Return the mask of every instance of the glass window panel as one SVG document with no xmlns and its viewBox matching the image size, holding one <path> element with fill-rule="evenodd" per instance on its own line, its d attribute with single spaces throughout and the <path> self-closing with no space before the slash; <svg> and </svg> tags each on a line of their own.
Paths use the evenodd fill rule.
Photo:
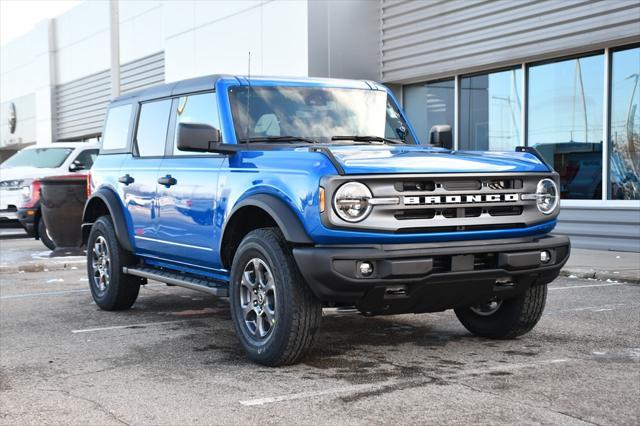
<svg viewBox="0 0 640 426">
<path fill-rule="evenodd" d="M 453 130 L 454 123 L 454 110 L 455 106 L 454 79 L 430 83 L 424 83 L 411 85 L 404 87 L 404 110 L 412 125 L 419 139 L 424 143 L 428 143 L 430 130 L 434 125 L 445 124 L 450 125 Z"/>
<path fill-rule="evenodd" d="M 171 103 L 170 99 L 165 100 L 145 103 L 141 105 L 140 115 L 136 135 L 136 140 L 139 157 L 152 156 L 162 156 L 164 153 Z"/>
<path fill-rule="evenodd" d="M 567 199 L 600 199 L 602 188 L 602 154 L 604 74 L 604 55 L 596 55 L 529 67 L 528 85 L 528 145 L 537 148 L 548 162 L 552 164 L 561 177 L 561 197 Z"/>
<path fill-rule="evenodd" d="M 89 150 L 85 150 L 80 153 L 74 161 L 81 163 L 85 170 L 91 169 L 94 162 L 98 155 L 98 150 L 91 149 Z"/>
<path fill-rule="evenodd" d="M 511 151 L 520 144 L 521 132 L 521 95 L 522 71 L 518 69 L 460 78 L 460 149 L 477 150 L 488 150 Z"/>
<path fill-rule="evenodd" d="M 220 130 L 220 123 L 215 93 L 205 93 L 180 97 L 176 109 L 176 121 L 173 152 L 174 155 L 211 155 L 211 153 L 202 153 L 187 151 L 180 151 L 177 147 L 177 135 L 179 123 L 191 123 L 206 124 Z"/>
<path fill-rule="evenodd" d="M 627 199 L 636 200 L 640 199 L 640 89 L 639 85 L 640 73 L 640 47 L 626 50 L 614 52 L 612 56 L 611 83 L 610 138 L 611 143 L 609 165 L 610 199 Z"/>
<path fill-rule="evenodd" d="M 110 108 L 109 110 L 102 141 L 102 149 L 106 150 L 117 149 L 122 149 L 127 147 L 127 139 L 131 114 L 132 106 L 133 105 L 129 104 Z"/>
</svg>

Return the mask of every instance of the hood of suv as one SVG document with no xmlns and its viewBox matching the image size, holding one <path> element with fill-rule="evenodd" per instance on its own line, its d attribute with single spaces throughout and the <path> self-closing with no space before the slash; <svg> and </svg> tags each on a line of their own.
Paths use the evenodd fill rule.
<svg viewBox="0 0 640 426">
<path fill-rule="evenodd" d="M 347 174 L 420 173 L 483 173 L 506 172 L 549 172 L 547 166 L 532 154 L 523 152 L 500 152 L 452 151 L 436 148 L 419 146 L 369 145 L 351 145 L 347 146 L 332 146 L 328 147 Z"/>
<path fill-rule="evenodd" d="M 0 181 L 9 180 L 31 180 L 57 174 L 63 174 L 60 168 L 47 168 L 25 167 L 8 167 L 4 168 L 0 168 Z"/>
</svg>

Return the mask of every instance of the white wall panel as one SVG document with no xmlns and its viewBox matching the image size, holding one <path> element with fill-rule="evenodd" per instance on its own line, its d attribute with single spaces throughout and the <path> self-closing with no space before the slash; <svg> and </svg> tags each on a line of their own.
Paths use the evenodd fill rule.
<svg viewBox="0 0 640 426">
<path fill-rule="evenodd" d="M 132 10 L 127 9 L 130 7 L 129 2 L 120 2 L 120 59 L 121 63 L 127 63 L 154 53 L 160 51 L 164 50 L 164 43 L 163 20 L 162 4 L 158 2 L 132 2 L 140 5 Z M 152 7 L 141 7 L 143 6 L 154 6 Z"/>
<path fill-rule="evenodd" d="M 248 71 L 248 52 L 251 51 L 251 74 L 256 75 L 272 74 L 291 75 L 307 75 L 307 1 L 274 1 L 270 2 L 252 1 L 188 1 L 181 3 L 180 11 L 173 3 L 163 3 L 165 41 L 166 81 L 174 81 L 199 76 L 219 73 L 238 74 L 246 75 Z M 172 14 L 176 14 L 174 20 L 167 17 Z"/>
<path fill-rule="evenodd" d="M 262 8 L 263 12 L 262 19 L 263 24 L 262 33 L 262 67 L 261 74 L 269 75 L 308 76 L 308 34 L 307 1 L 280 1 L 265 4 Z"/>
<path fill-rule="evenodd" d="M 63 48 L 58 48 L 56 55 L 56 66 L 57 64 L 56 79 L 58 84 L 63 84 L 95 73 L 110 67 L 110 39 L 109 32 L 105 30 L 83 39 L 76 42 Z"/>
<path fill-rule="evenodd" d="M 86 1 L 55 18 L 55 35 L 56 45 L 58 49 L 64 49 L 75 44 L 91 38 L 98 33 L 109 31 L 109 1 Z"/>
</svg>

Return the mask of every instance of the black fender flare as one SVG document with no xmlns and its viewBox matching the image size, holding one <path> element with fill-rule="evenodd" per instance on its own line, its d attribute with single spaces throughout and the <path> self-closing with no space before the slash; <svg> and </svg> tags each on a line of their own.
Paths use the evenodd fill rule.
<svg viewBox="0 0 640 426">
<path fill-rule="evenodd" d="M 236 205 L 231 212 L 225 222 L 224 228 L 221 235 L 224 236 L 227 231 L 227 226 L 236 212 L 244 207 L 250 206 L 257 207 L 267 212 L 274 220 L 280 229 L 287 241 L 291 243 L 309 245 L 313 244 L 313 240 L 309 237 L 300 220 L 288 205 L 280 199 L 272 195 L 266 194 L 257 194 L 248 197 Z M 220 240 L 222 244 L 223 236 Z"/>
<path fill-rule="evenodd" d="M 83 213 L 82 226 L 83 241 L 85 244 L 90 229 L 95 219 L 90 217 L 92 206 L 97 202 L 102 202 L 107 208 L 112 219 L 117 238 L 122 248 L 129 252 L 133 252 L 133 247 L 122 207 L 118 196 L 111 190 L 105 188 L 101 188 L 90 196 L 85 205 Z"/>
</svg>

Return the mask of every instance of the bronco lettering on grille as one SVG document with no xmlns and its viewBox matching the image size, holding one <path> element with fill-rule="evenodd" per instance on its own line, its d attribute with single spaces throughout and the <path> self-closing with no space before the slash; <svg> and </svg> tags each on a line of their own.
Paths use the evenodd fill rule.
<svg viewBox="0 0 640 426">
<path fill-rule="evenodd" d="M 508 202 L 518 202 L 518 193 L 513 193 L 511 194 L 484 194 L 462 195 L 430 196 L 404 196 L 404 205 L 423 205 L 446 204 L 462 204 Z"/>
</svg>

